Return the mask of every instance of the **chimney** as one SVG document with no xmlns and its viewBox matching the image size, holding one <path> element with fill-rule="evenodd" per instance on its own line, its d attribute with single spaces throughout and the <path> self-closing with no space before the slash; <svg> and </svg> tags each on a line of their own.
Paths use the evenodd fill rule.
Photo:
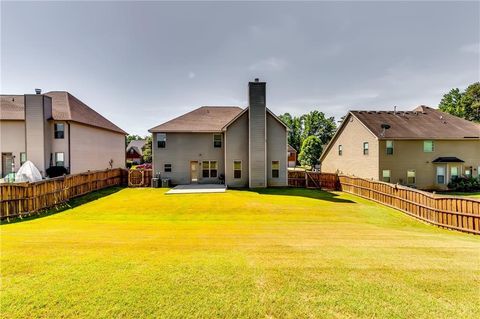
<svg viewBox="0 0 480 319">
<path fill-rule="evenodd" d="M 36 87 L 35 92 L 38 96 L 39 93 L 40 95 L 42 90 L 38 88 L 37 89 Z"/>
<path fill-rule="evenodd" d="M 249 82 L 249 163 L 250 167 L 249 178 L 249 188 L 262 188 L 267 186 L 266 143 L 267 138 L 266 123 L 266 82 L 260 82 L 257 77 L 253 82 Z"/>
<path fill-rule="evenodd" d="M 394 114 L 397 114 L 397 106 L 394 106 Z"/>
</svg>

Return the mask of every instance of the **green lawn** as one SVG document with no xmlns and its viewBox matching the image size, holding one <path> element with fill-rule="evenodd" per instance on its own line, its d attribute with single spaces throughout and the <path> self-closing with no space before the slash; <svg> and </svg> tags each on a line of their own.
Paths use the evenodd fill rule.
<svg viewBox="0 0 480 319">
<path fill-rule="evenodd" d="M 480 200 L 480 192 L 446 192 L 444 193 L 439 193 L 442 194 L 456 196 L 461 196 L 475 198 L 479 198 Z"/>
<path fill-rule="evenodd" d="M 113 194 L 60 213 L 1 226 L 1 318 L 255 318 L 480 318 L 480 237 L 441 229 L 422 223 L 399 212 L 351 195 L 307 190 L 266 190 L 261 192 L 229 191 L 223 194 L 167 195 L 160 189 L 123 189 Z"/>
</svg>

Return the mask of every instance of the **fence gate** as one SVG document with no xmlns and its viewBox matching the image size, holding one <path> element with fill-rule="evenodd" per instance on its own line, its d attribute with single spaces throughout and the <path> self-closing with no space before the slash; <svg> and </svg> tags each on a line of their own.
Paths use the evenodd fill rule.
<svg viewBox="0 0 480 319">
<path fill-rule="evenodd" d="M 150 187 L 151 183 L 152 174 L 152 170 L 129 170 L 128 177 L 128 186 L 131 187 Z"/>
</svg>

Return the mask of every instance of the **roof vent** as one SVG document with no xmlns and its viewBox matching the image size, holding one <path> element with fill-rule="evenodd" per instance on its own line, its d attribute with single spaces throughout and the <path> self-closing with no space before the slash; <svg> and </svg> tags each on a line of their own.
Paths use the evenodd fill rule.
<svg viewBox="0 0 480 319">
<path fill-rule="evenodd" d="M 38 88 L 36 88 L 35 91 L 36 94 L 41 94 L 41 92 L 42 90 Z"/>
<path fill-rule="evenodd" d="M 385 135 L 386 130 L 390 129 L 391 126 L 389 124 L 383 123 L 382 125 L 381 123 L 382 133 L 381 131 L 381 136 L 384 137 Z"/>
</svg>

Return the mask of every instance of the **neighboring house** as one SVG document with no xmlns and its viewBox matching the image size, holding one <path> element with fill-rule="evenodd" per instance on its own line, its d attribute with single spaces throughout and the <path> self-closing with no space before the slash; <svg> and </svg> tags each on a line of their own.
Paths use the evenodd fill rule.
<svg viewBox="0 0 480 319">
<path fill-rule="evenodd" d="M 468 121 L 426 106 L 420 106 L 412 111 L 405 112 L 385 111 L 351 111 L 345 118 L 334 136 L 321 155 L 321 171 L 326 172 L 335 172 L 394 183 L 398 183 L 422 189 L 444 189 L 453 177 L 462 175 L 478 177 L 480 168 L 480 124 Z"/>
<path fill-rule="evenodd" d="M 297 155 L 297 151 L 290 145 L 288 145 L 288 167 L 296 167 Z"/>
<path fill-rule="evenodd" d="M 219 177 L 224 176 L 226 185 L 233 187 L 245 187 L 258 188 L 270 186 L 287 186 L 288 182 L 287 169 L 287 127 L 266 106 L 266 83 L 257 80 L 249 83 L 249 107 L 243 109 L 239 107 L 201 107 L 149 130 L 153 135 L 153 168 L 155 173 L 160 173 L 162 177 L 169 177 L 173 184 L 206 183 L 219 183 Z"/>
<path fill-rule="evenodd" d="M 131 140 L 126 149 L 126 161 L 135 164 L 141 164 L 143 161 L 143 147 L 145 146 L 146 140 Z"/>
<path fill-rule="evenodd" d="M 125 132 L 117 126 L 96 112 L 69 93 L 57 91 L 43 94 L 38 89 L 36 94 L 14 95 L 1 95 L 0 112 L 0 150 L 2 158 L 0 165 L 2 177 L 11 172 L 16 171 L 27 159 L 33 162 L 44 177 L 49 166 L 64 166 L 72 173 L 78 173 L 90 170 L 98 170 L 125 166 Z"/>
</svg>

